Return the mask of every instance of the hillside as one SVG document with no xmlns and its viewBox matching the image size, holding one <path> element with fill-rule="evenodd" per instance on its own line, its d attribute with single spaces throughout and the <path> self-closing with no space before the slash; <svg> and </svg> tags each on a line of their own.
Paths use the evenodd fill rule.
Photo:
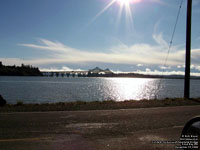
<svg viewBox="0 0 200 150">
<path fill-rule="evenodd" d="M 42 76 L 42 74 L 38 68 L 27 65 L 22 64 L 21 66 L 6 66 L 1 63 L 3 62 L 0 62 L 0 76 Z"/>
</svg>

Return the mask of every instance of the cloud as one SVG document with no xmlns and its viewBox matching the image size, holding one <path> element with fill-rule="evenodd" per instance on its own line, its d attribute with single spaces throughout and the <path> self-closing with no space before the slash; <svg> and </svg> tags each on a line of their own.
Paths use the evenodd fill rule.
<svg viewBox="0 0 200 150">
<path fill-rule="evenodd" d="M 3 64 L 6 65 L 15 65 L 19 66 L 20 65 L 24 62 L 29 62 L 29 60 L 25 60 L 17 58 L 0 58 L 0 62 L 1 60 Z M 29 65 L 30 64 L 32 63 L 25 63 Z"/>
<path fill-rule="evenodd" d="M 45 64 L 48 63 L 76 63 L 74 64 L 85 62 L 83 63 L 98 62 L 104 63 L 123 64 L 139 64 L 137 63 L 146 64 L 162 64 L 163 60 L 161 57 L 165 56 L 165 53 L 159 50 L 163 49 L 163 45 L 153 46 L 146 44 L 137 44 L 130 46 L 129 46 L 122 44 L 112 47 L 109 48 L 108 52 L 104 53 L 100 52 L 91 52 L 83 50 L 75 49 L 57 42 L 50 41 L 46 40 L 41 40 L 42 45 L 32 44 L 19 44 L 22 46 L 47 51 L 54 52 L 51 58 L 43 58 L 35 60 L 36 62 L 32 60 L 34 64 L 37 63 Z M 176 63 L 176 62 L 172 62 L 175 60 L 172 60 L 171 64 Z M 178 53 L 174 54 L 172 55 L 181 55 Z M 181 61 L 182 58 L 179 57 Z M 162 37 L 157 37 L 160 38 Z M 177 57 L 176 60 L 177 61 Z"/>
<path fill-rule="evenodd" d="M 169 66 L 160 66 L 160 69 L 164 70 L 171 69 L 171 67 Z"/>
<path fill-rule="evenodd" d="M 66 66 L 61 67 L 63 68 L 52 67 L 48 68 L 40 68 L 40 71 L 48 72 L 57 71 L 84 71 L 81 69 L 73 69 Z"/>
<path fill-rule="evenodd" d="M 150 68 L 146 68 L 145 71 L 145 72 L 150 73 L 151 71 L 151 69 Z"/>
<path fill-rule="evenodd" d="M 177 68 L 185 68 L 185 65 L 178 65 Z"/>
<path fill-rule="evenodd" d="M 137 67 L 145 66 L 143 64 L 137 64 Z"/>
<path fill-rule="evenodd" d="M 68 51 L 72 51 L 73 49 L 64 45 L 61 43 L 57 41 L 55 41 L 55 42 L 44 39 L 39 39 L 39 42 L 43 45 L 31 44 L 19 44 L 19 46 L 23 46 L 32 48 L 39 49 L 43 50 L 56 52 L 59 53 L 64 53 Z"/>
<path fill-rule="evenodd" d="M 153 38 L 157 43 L 158 44 L 161 46 L 163 46 L 164 49 L 167 49 L 168 48 L 168 44 L 163 38 L 163 34 L 161 33 L 157 34 L 153 34 Z"/>
<path fill-rule="evenodd" d="M 199 64 L 193 65 L 195 64 L 191 64 L 190 67 L 192 69 L 196 69 L 194 70 L 200 71 L 200 65 Z M 185 65 L 177 65 L 179 66 L 175 66 L 180 69 L 181 68 L 185 68 Z"/>
<path fill-rule="evenodd" d="M 199 71 L 200 71 L 200 66 L 195 66 L 195 69 Z"/>
<path fill-rule="evenodd" d="M 157 70 L 152 71 L 147 69 L 144 71 L 138 70 L 134 73 L 144 74 L 153 75 L 185 75 L 185 72 L 181 71 L 175 71 L 177 70 L 171 71 L 163 71 L 165 72 Z M 191 75 L 194 76 L 200 76 L 200 73 L 198 72 L 192 72 Z"/>
<path fill-rule="evenodd" d="M 4 64 L 15 64 L 17 65 L 22 63 L 27 64 L 36 65 L 38 66 L 48 64 L 66 64 L 64 63 L 73 64 L 78 64 L 103 63 L 116 64 L 135 65 L 139 66 L 144 65 L 157 65 L 162 66 L 166 57 L 168 48 L 167 47 L 167 43 L 164 39 L 162 33 L 156 34 L 154 33 L 152 36 L 156 43 L 155 45 L 146 44 L 146 43 L 135 44 L 130 46 L 120 43 L 118 45 L 112 46 L 108 48 L 107 52 L 91 51 L 80 49 L 73 48 L 62 43 L 57 41 L 52 41 L 45 39 L 39 39 L 38 44 L 27 43 L 19 44 L 21 46 L 30 48 L 34 50 L 45 51 L 46 55 L 41 56 L 37 58 L 26 59 L 10 58 L 0 58 Z M 177 46 L 173 46 L 166 65 L 171 66 L 180 66 L 184 64 L 185 58 L 185 50 L 181 49 Z M 199 64 L 200 53 L 200 49 L 192 49 L 192 60 L 196 66 Z"/>
</svg>

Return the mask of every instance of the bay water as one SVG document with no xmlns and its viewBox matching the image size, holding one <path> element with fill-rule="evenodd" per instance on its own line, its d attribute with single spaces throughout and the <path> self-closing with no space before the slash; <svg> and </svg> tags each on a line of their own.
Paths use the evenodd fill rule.
<svg viewBox="0 0 200 150">
<path fill-rule="evenodd" d="M 82 78 L 74 77 L 76 78 L 58 77 L 14 77 L 0 76 L 0 94 L 6 99 L 8 103 L 13 104 L 18 103 L 16 102 L 21 101 L 24 103 L 53 103 L 60 102 L 83 101 L 99 101 L 110 100 L 119 101 L 130 100 L 153 99 L 157 98 L 161 100 L 165 98 L 179 98 L 183 97 L 184 85 L 184 79 L 162 79 L 140 78 Z M 200 97 L 200 80 L 191 80 L 191 87 L 190 94 L 192 98 Z"/>
</svg>

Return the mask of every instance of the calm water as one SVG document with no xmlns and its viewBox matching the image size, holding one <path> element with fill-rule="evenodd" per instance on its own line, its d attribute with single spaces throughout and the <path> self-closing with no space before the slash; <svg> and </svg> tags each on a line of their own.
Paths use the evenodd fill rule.
<svg viewBox="0 0 200 150">
<path fill-rule="evenodd" d="M 18 101 L 22 101 L 25 103 L 40 103 L 53 102 L 80 101 L 89 101 L 116 100 L 118 101 L 123 100 L 128 100 L 133 99 L 137 100 L 144 99 L 154 99 L 156 94 L 158 99 L 162 99 L 168 97 L 183 97 L 183 92 L 184 80 L 180 79 L 165 79 L 160 81 L 160 79 L 151 79 L 129 78 L 82 78 L 42 77 L 0 77 L 0 94 L 6 99 L 8 103 L 15 103 Z M 191 80 L 191 97 L 200 97 L 200 80 Z"/>
</svg>

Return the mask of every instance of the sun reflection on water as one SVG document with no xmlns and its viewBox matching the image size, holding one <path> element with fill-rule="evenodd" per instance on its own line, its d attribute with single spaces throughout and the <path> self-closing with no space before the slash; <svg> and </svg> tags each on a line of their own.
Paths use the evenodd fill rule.
<svg viewBox="0 0 200 150">
<path fill-rule="evenodd" d="M 148 99 L 152 99 L 156 98 L 157 92 L 159 91 L 158 86 L 158 84 L 159 80 L 152 79 L 134 78 L 107 78 L 107 85 L 109 88 L 105 91 L 110 97 L 107 99 L 114 99 L 118 101 L 123 100 L 135 100 Z"/>
</svg>

